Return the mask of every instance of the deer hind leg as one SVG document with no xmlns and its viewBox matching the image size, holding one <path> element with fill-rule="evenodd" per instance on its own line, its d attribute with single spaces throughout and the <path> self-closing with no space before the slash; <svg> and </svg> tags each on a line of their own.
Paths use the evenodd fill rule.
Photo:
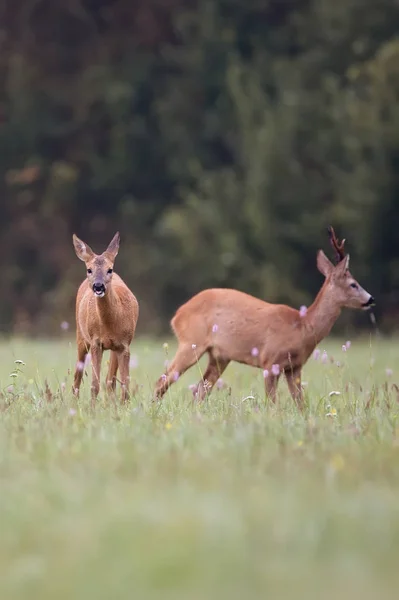
<svg viewBox="0 0 399 600">
<path fill-rule="evenodd" d="M 110 354 L 109 365 L 106 384 L 108 393 L 115 393 L 117 379 L 116 374 L 117 376 L 118 364 L 118 355 L 115 351 L 111 351 Z"/>
<path fill-rule="evenodd" d="M 209 350 L 209 363 L 201 381 L 197 385 L 193 392 L 194 398 L 202 401 L 206 395 L 210 393 L 213 387 L 228 365 L 230 361 L 229 359 L 217 358 L 214 356 L 211 350 Z"/>
<path fill-rule="evenodd" d="M 80 386 L 82 381 L 84 370 L 85 361 L 90 348 L 84 341 L 82 338 L 78 338 L 77 342 L 78 358 L 75 370 L 73 388 L 73 392 L 78 398 L 79 394 Z"/>
<path fill-rule="evenodd" d="M 103 351 L 102 347 L 99 343 L 95 343 L 91 345 L 92 365 L 92 384 L 91 388 L 92 402 L 93 405 L 95 400 L 98 395 L 100 388 L 100 378 L 101 366 Z"/>
<path fill-rule="evenodd" d="M 193 348 L 191 344 L 180 344 L 172 362 L 168 367 L 166 373 L 159 378 L 155 387 L 155 395 L 157 399 L 161 399 L 172 383 L 177 380 L 180 376 L 199 360 L 206 350 L 206 348 L 197 347 Z"/>
<path fill-rule="evenodd" d="M 120 374 L 122 393 L 121 401 L 124 403 L 129 399 L 129 387 L 130 379 L 129 374 L 130 352 L 129 348 L 126 348 L 117 354 Z"/>
<path fill-rule="evenodd" d="M 303 408 L 303 392 L 301 384 L 301 371 L 300 367 L 295 369 L 291 369 L 285 372 L 285 375 L 289 390 L 292 397 L 301 411 Z"/>
</svg>

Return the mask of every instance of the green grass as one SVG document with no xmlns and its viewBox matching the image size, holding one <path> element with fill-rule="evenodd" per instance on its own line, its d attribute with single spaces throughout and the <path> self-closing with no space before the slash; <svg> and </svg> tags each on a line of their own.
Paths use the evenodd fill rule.
<svg viewBox="0 0 399 600">
<path fill-rule="evenodd" d="M 178 600 L 263 598 L 366 599 L 397 598 L 399 542 L 399 398 L 394 384 L 399 373 L 399 346 L 396 341 L 356 340 L 345 354 L 338 340 L 322 345 L 335 360 L 324 365 L 311 359 L 305 369 L 307 409 L 300 415 L 289 398 L 284 380 L 280 382 L 278 406 L 270 406 L 264 401 L 262 371 L 231 364 L 224 375 L 225 388 L 214 392 L 206 403 L 193 405 L 187 386 L 198 381 L 200 368 L 195 366 L 173 386 L 161 404 L 151 403 L 153 383 L 162 372 L 166 353 L 161 343 L 137 341 L 131 350 L 139 359 L 133 375 L 140 387 L 137 395 L 126 408 L 100 398 L 94 415 L 90 410 L 88 378 L 78 403 L 70 393 L 75 356 L 75 345 L 69 341 L 49 342 L 6 341 L 0 344 L 0 517 L 0 599 L 80 600 L 168 598 Z M 395 371 L 388 378 L 386 368 Z"/>
</svg>

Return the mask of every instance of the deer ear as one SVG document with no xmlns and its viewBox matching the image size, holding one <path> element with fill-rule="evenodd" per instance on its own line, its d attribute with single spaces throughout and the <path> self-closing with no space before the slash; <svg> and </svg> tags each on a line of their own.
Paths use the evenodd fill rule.
<svg viewBox="0 0 399 600">
<path fill-rule="evenodd" d="M 317 266 L 319 271 L 327 278 L 332 272 L 334 268 L 333 264 L 330 261 L 322 250 L 319 250 L 319 251 L 317 255 Z"/>
<path fill-rule="evenodd" d="M 120 236 L 119 232 L 117 232 L 110 243 L 108 247 L 104 253 L 112 262 L 114 261 L 117 255 L 119 250 Z"/>
<path fill-rule="evenodd" d="M 91 259 L 94 255 L 94 254 L 91 248 L 81 240 L 74 234 L 73 235 L 73 242 L 75 250 L 76 253 L 79 259 L 85 262 L 86 262 Z"/>
</svg>

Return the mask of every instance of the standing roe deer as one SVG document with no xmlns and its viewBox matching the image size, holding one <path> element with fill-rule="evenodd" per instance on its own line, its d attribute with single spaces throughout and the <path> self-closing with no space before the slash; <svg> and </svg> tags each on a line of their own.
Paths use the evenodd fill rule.
<svg viewBox="0 0 399 600">
<path fill-rule="evenodd" d="M 275 402 L 278 381 L 281 373 L 285 375 L 291 395 L 301 409 L 303 402 L 301 379 L 301 370 L 318 343 L 329 334 L 343 307 L 367 309 L 374 304 L 374 298 L 354 280 L 348 269 L 349 257 L 344 251 L 344 240 L 339 243 L 331 226 L 328 231 L 331 243 L 336 253 L 336 267 L 331 263 L 322 250 L 317 253 L 317 267 L 325 277 L 325 281 L 313 303 L 303 316 L 298 310 L 285 305 L 271 304 L 239 291 L 231 289 L 210 289 L 200 292 L 179 308 L 171 322 L 172 328 L 178 340 L 178 350 L 166 373 L 157 382 L 155 392 L 157 398 L 161 398 L 172 383 L 196 362 L 206 351 L 209 356 L 209 363 L 201 381 L 197 384 L 194 395 L 201 400 L 212 388 L 229 363 L 233 361 L 264 369 L 266 393 Z"/>
<path fill-rule="evenodd" d="M 97 256 L 89 246 L 73 234 L 73 242 L 77 256 L 86 264 L 87 278 L 79 287 L 76 303 L 76 314 L 78 361 L 74 378 L 74 392 L 78 395 L 82 379 L 85 359 L 90 350 L 92 358 L 92 402 L 99 394 L 101 362 L 104 350 L 111 350 L 107 380 L 107 390 L 114 393 L 116 386 L 116 375 L 119 366 L 122 391 L 122 401 L 125 402 L 128 396 L 129 376 L 130 344 L 134 336 L 139 310 L 137 299 L 118 275 L 113 272 L 113 265 L 119 249 L 120 236 L 117 232 L 105 252 Z"/>
</svg>

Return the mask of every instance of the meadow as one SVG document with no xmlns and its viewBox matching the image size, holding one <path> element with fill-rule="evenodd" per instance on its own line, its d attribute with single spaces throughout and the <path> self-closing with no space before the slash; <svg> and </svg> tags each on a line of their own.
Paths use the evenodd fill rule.
<svg viewBox="0 0 399 600">
<path fill-rule="evenodd" d="M 300 415 L 289 396 L 285 382 L 280 380 L 278 404 L 272 406 L 264 399 L 262 370 L 230 364 L 219 386 L 203 404 L 194 404 L 188 386 L 198 381 L 204 363 L 195 366 L 170 388 L 162 403 L 152 403 L 153 384 L 163 371 L 164 363 L 174 352 L 174 342 L 164 349 L 162 341 L 138 340 L 132 346 L 132 374 L 138 390 L 127 407 L 100 395 L 95 412 L 90 410 L 89 379 L 85 376 L 80 401 L 71 396 L 72 378 L 76 358 L 74 341 L 67 335 L 58 341 L 3 340 L 0 344 L 0 593 L 1 599 L 60 600 L 158 599 L 184 600 L 277 598 L 354 599 L 396 598 L 399 581 L 399 387 L 399 341 L 372 336 L 354 340 L 342 349 L 346 340 L 332 339 L 320 346 L 320 355 L 310 359 L 304 370 L 307 409 Z"/>
</svg>

